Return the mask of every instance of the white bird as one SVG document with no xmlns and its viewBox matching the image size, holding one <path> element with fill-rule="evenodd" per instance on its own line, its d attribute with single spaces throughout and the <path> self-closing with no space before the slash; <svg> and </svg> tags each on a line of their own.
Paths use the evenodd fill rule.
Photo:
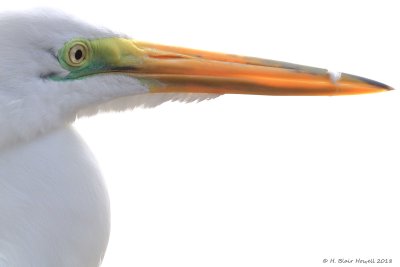
<svg viewBox="0 0 400 267">
<path fill-rule="evenodd" d="M 95 114 L 103 110 L 121 110 L 141 105 L 153 106 L 169 100 L 193 101 L 210 98 L 227 93 L 279 95 L 330 95 L 368 93 L 390 90 L 388 86 L 371 80 L 347 74 L 331 73 L 322 69 L 269 60 L 228 55 L 140 42 L 104 29 L 96 28 L 56 12 L 2 14 L 0 18 L 0 258 L 0 267 L 26 267 L 30 266 L 47 267 L 61 266 L 93 267 L 101 264 L 108 242 L 110 227 L 110 215 L 109 200 L 102 176 L 90 151 L 70 125 L 78 116 Z"/>
</svg>

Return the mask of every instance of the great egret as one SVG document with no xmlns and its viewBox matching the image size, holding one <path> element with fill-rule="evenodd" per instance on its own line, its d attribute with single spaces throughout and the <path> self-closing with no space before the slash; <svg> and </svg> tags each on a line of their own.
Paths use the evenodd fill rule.
<svg viewBox="0 0 400 267">
<path fill-rule="evenodd" d="M 210 98 L 227 93 L 273 95 L 337 95 L 379 92 L 392 89 L 386 85 L 367 79 L 347 74 L 331 73 L 326 70 L 282 62 L 214 53 L 139 42 L 103 29 L 95 28 L 61 14 L 38 13 L 3 14 L 0 19 L 0 240 L 0 266 L 66 266 L 87 267 L 100 265 L 107 246 L 110 226 L 108 195 L 100 173 L 90 152 L 77 134 L 69 125 L 79 116 L 96 114 L 100 110 L 121 110 L 139 105 L 154 106 L 168 100 L 192 101 Z"/>
</svg>

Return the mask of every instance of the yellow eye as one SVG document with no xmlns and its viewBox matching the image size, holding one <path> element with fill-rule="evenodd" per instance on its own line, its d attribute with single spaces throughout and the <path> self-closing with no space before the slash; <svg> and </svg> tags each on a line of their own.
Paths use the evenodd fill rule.
<svg viewBox="0 0 400 267">
<path fill-rule="evenodd" d="M 69 51 L 69 63 L 73 66 L 79 66 L 84 62 L 87 57 L 88 50 L 86 46 L 82 43 L 79 43 L 72 46 Z"/>
</svg>

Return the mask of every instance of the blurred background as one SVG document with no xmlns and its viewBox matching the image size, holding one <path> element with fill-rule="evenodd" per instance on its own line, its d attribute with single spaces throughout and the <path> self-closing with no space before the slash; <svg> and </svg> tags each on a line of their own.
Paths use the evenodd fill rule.
<svg viewBox="0 0 400 267">
<path fill-rule="evenodd" d="M 121 113 L 104 114 L 78 120 L 74 125 L 94 152 L 104 173 L 109 188 L 112 210 L 112 232 L 103 267 L 128 266 L 323 266 L 323 259 L 390 259 L 399 263 L 400 234 L 399 195 L 400 161 L 400 92 L 393 91 L 384 94 L 337 97 L 282 97 L 229 95 L 195 104 L 167 103 L 153 109 L 138 109 Z M 1 4 L 0 11 L 23 10 L 38 7 L 48 7 L 63 11 L 93 24 L 127 34 L 137 39 L 159 43 L 273 59 L 314 66 L 364 76 L 387 84 L 400 90 L 398 61 L 400 61 L 398 30 L 400 18 L 396 1 L 319 1 L 315 0 L 297 1 L 176 1 L 76 1 L 25 1 L 16 0 Z"/>
</svg>

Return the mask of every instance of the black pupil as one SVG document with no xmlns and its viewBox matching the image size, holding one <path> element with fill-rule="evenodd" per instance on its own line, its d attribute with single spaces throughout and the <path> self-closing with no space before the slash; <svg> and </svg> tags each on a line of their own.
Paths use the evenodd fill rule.
<svg viewBox="0 0 400 267">
<path fill-rule="evenodd" d="M 82 50 L 78 49 L 75 53 L 75 59 L 78 60 L 82 59 L 83 55 L 83 54 Z"/>
</svg>

